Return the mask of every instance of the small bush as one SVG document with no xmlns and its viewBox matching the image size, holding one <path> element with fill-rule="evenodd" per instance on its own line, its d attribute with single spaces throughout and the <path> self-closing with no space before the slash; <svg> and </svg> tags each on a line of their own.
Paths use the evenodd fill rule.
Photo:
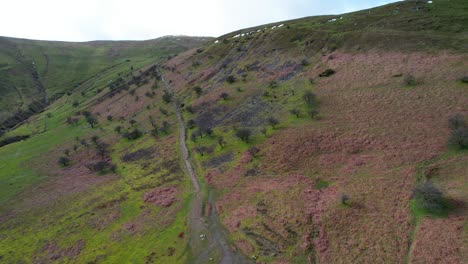
<svg viewBox="0 0 468 264">
<path fill-rule="evenodd" d="M 313 109 L 308 112 L 309 116 L 313 119 L 317 117 L 318 115 L 318 111 L 314 109 Z"/>
<path fill-rule="evenodd" d="M 455 130 L 459 128 L 467 126 L 463 115 L 459 113 L 456 114 L 451 116 L 450 116 L 448 120 L 448 125 L 451 130 Z"/>
<path fill-rule="evenodd" d="M 448 142 L 450 145 L 458 147 L 464 149 L 468 149 L 468 127 L 460 127 L 460 128 L 453 130 L 452 131 L 449 138 Z"/>
<path fill-rule="evenodd" d="M 266 128 L 262 128 L 260 132 L 265 136 L 267 135 L 267 129 Z"/>
<path fill-rule="evenodd" d="M 237 130 L 235 134 L 235 135 L 243 141 L 246 142 L 248 142 L 251 135 L 251 133 L 250 129 L 244 128 Z"/>
<path fill-rule="evenodd" d="M 201 87 L 200 86 L 197 86 L 193 87 L 194 92 L 198 95 L 196 96 L 200 96 L 201 95 L 203 91 Z"/>
<path fill-rule="evenodd" d="M 435 186 L 430 182 L 426 182 L 417 186 L 413 191 L 412 196 L 416 204 L 416 206 L 430 213 L 440 213 L 444 207 L 443 200 L 443 195 L 441 191 Z"/>
<path fill-rule="evenodd" d="M 274 130 L 279 123 L 280 123 L 278 119 L 273 117 L 269 117 L 267 120 L 270 125 L 271 125 Z M 266 134 L 265 132 L 264 134 Z"/>
<path fill-rule="evenodd" d="M 404 78 L 404 84 L 408 86 L 413 86 L 417 84 L 415 77 L 411 75 L 406 75 Z"/>
<path fill-rule="evenodd" d="M 248 151 L 252 157 L 255 157 L 257 153 L 258 154 L 260 151 L 260 149 L 254 146 L 252 148 L 251 146 L 248 150 Z"/>
<path fill-rule="evenodd" d="M 464 76 L 461 80 L 462 83 L 468 84 L 468 76 Z"/>
<path fill-rule="evenodd" d="M 73 101 L 72 105 L 73 107 L 77 107 L 79 104 L 79 102 L 77 101 Z"/>
<path fill-rule="evenodd" d="M 164 91 L 164 93 L 162 97 L 163 101 L 166 103 L 170 103 L 172 100 L 172 96 L 173 98 L 172 94 L 166 91 Z"/>
<path fill-rule="evenodd" d="M 91 115 L 90 115 L 86 117 L 86 122 L 92 127 L 90 128 L 94 128 L 98 123 L 98 122 L 97 118 Z"/>
<path fill-rule="evenodd" d="M 341 194 L 340 198 L 341 204 L 345 205 L 349 205 L 348 204 L 350 197 L 346 194 Z"/>
<path fill-rule="evenodd" d="M 231 84 L 235 82 L 236 82 L 236 80 L 235 76 L 231 75 L 229 75 L 226 79 L 227 82 Z"/>
<path fill-rule="evenodd" d="M 60 157 L 58 161 L 58 164 L 61 166 L 66 167 L 70 165 L 71 164 L 71 160 L 67 157 Z"/>
<path fill-rule="evenodd" d="M 223 137 L 224 136 L 219 136 L 218 139 L 218 143 L 221 148 L 224 148 L 226 143 Z"/>
<path fill-rule="evenodd" d="M 113 165 L 110 163 L 106 161 L 98 161 L 98 162 L 91 164 L 87 165 L 88 169 L 89 169 L 94 172 L 104 173 L 107 172 L 115 172 L 116 168 L 115 165 Z"/>
<path fill-rule="evenodd" d="M 224 92 L 220 94 L 220 98 L 224 100 L 227 100 L 229 98 L 229 94 Z"/>
<path fill-rule="evenodd" d="M 187 126 L 189 129 L 193 129 L 196 125 L 195 121 L 192 119 L 191 119 L 187 121 Z"/>
<path fill-rule="evenodd" d="M 191 105 L 187 105 L 185 108 L 188 112 L 193 114 L 194 112 L 193 106 Z"/>
<path fill-rule="evenodd" d="M 112 121 L 113 119 L 114 118 L 110 115 L 108 115 L 107 118 L 108 121 Z"/>
<path fill-rule="evenodd" d="M 278 82 L 276 80 L 272 80 L 269 85 L 271 87 L 269 88 L 274 88 L 278 87 Z"/>
<path fill-rule="evenodd" d="M 159 110 L 163 115 L 168 116 L 168 111 L 161 107 L 160 106 Z"/>
<path fill-rule="evenodd" d="M 122 127 L 120 126 L 116 126 L 118 127 L 115 127 L 114 131 L 119 134 L 121 133 Z"/>
<path fill-rule="evenodd" d="M 305 67 L 306 66 L 310 65 L 310 62 L 306 59 L 304 59 L 301 61 L 301 65 Z"/>
<path fill-rule="evenodd" d="M 319 77 L 328 77 L 336 73 L 333 69 L 326 69 L 325 71 L 319 74 Z"/>
<path fill-rule="evenodd" d="M 306 102 L 308 106 L 313 106 L 315 104 L 316 100 L 316 96 L 313 92 L 309 91 L 306 91 L 303 96 L 304 101 Z"/>
<path fill-rule="evenodd" d="M 291 114 L 295 115 L 296 117 L 300 117 L 300 110 L 295 108 L 295 109 L 290 110 Z"/>
<path fill-rule="evenodd" d="M 134 140 L 140 138 L 143 134 L 140 130 L 136 129 L 133 130 L 129 132 L 124 133 L 123 136 L 124 137 L 128 139 L 129 140 Z"/>
</svg>

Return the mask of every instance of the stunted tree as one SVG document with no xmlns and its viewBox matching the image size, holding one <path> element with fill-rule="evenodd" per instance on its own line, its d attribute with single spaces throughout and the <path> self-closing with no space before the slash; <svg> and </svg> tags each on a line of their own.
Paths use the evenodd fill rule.
<svg viewBox="0 0 468 264">
<path fill-rule="evenodd" d="M 86 117 L 86 122 L 92 127 L 90 128 L 94 128 L 98 123 L 98 122 L 97 118 L 92 115 L 90 115 Z"/>
<path fill-rule="evenodd" d="M 272 127 L 274 130 L 279 123 L 279 120 L 278 119 L 273 117 L 269 117 L 267 121 L 268 121 L 268 122 Z"/>
<path fill-rule="evenodd" d="M 197 94 L 198 98 L 202 93 L 203 91 L 201 87 L 199 86 L 195 86 L 194 88 L 193 86 L 193 91 Z"/>
<path fill-rule="evenodd" d="M 448 121 L 448 125 L 451 130 L 455 130 L 461 127 L 465 127 L 466 125 L 466 123 L 463 115 L 459 113 L 458 113 L 449 117 Z"/>
<path fill-rule="evenodd" d="M 308 104 L 306 105 L 313 106 L 315 104 L 316 100 L 316 96 L 313 92 L 309 91 L 306 91 L 303 96 L 304 101 Z"/>
<path fill-rule="evenodd" d="M 71 164 L 71 160 L 67 157 L 60 157 L 58 161 L 58 164 L 61 166 L 66 167 L 70 165 Z"/>
<path fill-rule="evenodd" d="M 218 143 L 221 148 L 224 148 L 226 143 L 223 137 L 224 136 L 219 136 L 218 139 Z"/>
<path fill-rule="evenodd" d="M 426 182 L 418 185 L 413 191 L 413 198 L 416 202 L 416 206 L 431 213 L 440 213 L 444 206 L 443 201 L 443 193 L 435 186 L 430 182 Z"/>
<path fill-rule="evenodd" d="M 227 100 L 229 98 L 229 94 L 225 92 L 224 92 L 220 94 L 220 98 L 224 100 Z"/>
<path fill-rule="evenodd" d="M 295 108 L 291 110 L 290 109 L 291 114 L 295 115 L 296 117 L 300 117 L 300 110 Z"/>
<path fill-rule="evenodd" d="M 172 100 L 172 96 L 173 98 L 172 94 L 167 91 L 164 91 L 164 94 L 162 96 L 163 101 L 166 103 L 170 103 Z"/>
<path fill-rule="evenodd" d="M 251 135 L 251 130 L 247 128 L 242 128 L 238 130 L 237 130 L 235 134 L 235 135 L 243 141 L 246 142 L 248 142 Z"/>
</svg>

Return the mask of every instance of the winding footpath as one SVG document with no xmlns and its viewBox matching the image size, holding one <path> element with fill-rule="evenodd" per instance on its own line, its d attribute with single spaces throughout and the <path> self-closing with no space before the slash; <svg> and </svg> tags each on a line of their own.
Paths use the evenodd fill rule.
<svg viewBox="0 0 468 264">
<path fill-rule="evenodd" d="M 186 128 L 178 105 L 177 100 L 173 100 L 173 105 L 180 128 L 179 137 L 181 155 L 185 166 L 185 171 L 190 177 L 193 187 L 194 192 L 192 198 L 189 215 L 189 244 L 191 251 L 191 263 L 220 263 L 224 264 L 239 263 L 252 263 L 237 250 L 232 246 L 228 244 L 228 233 L 218 220 L 214 204 L 214 199 L 211 193 L 208 196 L 208 205 L 211 209 L 208 216 L 203 216 L 203 205 L 204 201 L 198 180 L 192 166 L 188 149 L 186 143 Z M 168 93 L 173 94 L 170 84 L 161 74 L 165 88 Z"/>
</svg>

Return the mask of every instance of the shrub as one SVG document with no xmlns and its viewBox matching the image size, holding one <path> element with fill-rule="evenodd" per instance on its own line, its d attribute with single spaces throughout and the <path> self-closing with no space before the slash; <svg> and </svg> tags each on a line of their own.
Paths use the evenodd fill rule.
<svg viewBox="0 0 468 264">
<path fill-rule="evenodd" d="M 317 117 L 318 113 L 318 111 L 314 109 L 313 109 L 308 112 L 309 116 L 313 119 Z"/>
<path fill-rule="evenodd" d="M 218 143 L 221 148 L 224 148 L 226 143 L 223 137 L 224 136 L 219 136 L 218 139 Z"/>
<path fill-rule="evenodd" d="M 162 114 L 167 116 L 168 115 L 168 111 L 161 107 L 160 106 L 159 110 Z"/>
<path fill-rule="evenodd" d="M 260 132 L 265 136 L 267 135 L 267 129 L 266 128 L 262 128 Z"/>
<path fill-rule="evenodd" d="M 300 117 L 300 110 L 295 108 L 291 110 L 290 111 L 292 115 L 293 113 L 296 117 Z"/>
<path fill-rule="evenodd" d="M 450 145 L 458 147 L 464 149 L 468 149 L 468 127 L 460 127 L 460 128 L 453 130 L 452 131 L 450 136 L 448 142 Z"/>
<path fill-rule="evenodd" d="M 231 84 L 235 82 L 236 82 L 236 80 L 235 76 L 231 75 L 229 75 L 228 77 L 227 75 L 226 81 Z"/>
<path fill-rule="evenodd" d="M 79 102 L 77 101 L 73 101 L 72 104 L 73 107 L 77 107 L 79 104 Z"/>
<path fill-rule="evenodd" d="M 134 140 L 139 138 L 143 135 L 141 131 L 137 129 L 135 129 L 129 132 L 124 133 L 123 136 L 124 137 L 128 139 L 129 140 Z"/>
<path fill-rule="evenodd" d="M 102 158 L 100 159 L 104 159 L 105 156 L 109 154 L 108 153 L 109 145 L 105 143 L 100 143 L 96 142 L 96 146 L 97 154 Z"/>
<path fill-rule="evenodd" d="M 346 205 L 348 205 L 348 202 L 350 198 L 347 194 L 341 194 L 340 198 L 341 204 Z"/>
<path fill-rule="evenodd" d="M 132 118 L 129 122 L 131 126 L 134 126 L 137 122 L 133 119 Z"/>
<path fill-rule="evenodd" d="M 325 71 L 319 74 L 319 77 L 328 77 L 336 73 L 333 69 L 326 69 Z"/>
<path fill-rule="evenodd" d="M 115 172 L 116 168 L 115 165 L 113 165 L 106 161 L 98 161 L 98 162 L 91 164 L 87 165 L 88 169 L 89 169 L 94 172 L 98 172 L 101 173 L 111 171 L 111 172 Z"/>
<path fill-rule="evenodd" d="M 196 96 L 200 96 L 201 95 L 203 91 L 201 87 L 200 86 L 197 86 L 193 87 L 194 92 L 198 95 Z"/>
<path fill-rule="evenodd" d="M 242 129 L 237 130 L 235 134 L 235 135 L 243 141 L 246 142 L 248 142 L 251 135 L 251 133 L 250 129 L 244 128 L 240 128 Z"/>
<path fill-rule="evenodd" d="M 78 123 L 79 119 L 77 118 L 71 117 L 67 117 L 67 121 L 66 119 L 67 124 L 72 125 L 74 125 Z"/>
<path fill-rule="evenodd" d="M 184 108 L 190 113 L 194 113 L 194 110 L 192 105 L 188 105 Z"/>
<path fill-rule="evenodd" d="M 220 94 L 220 98 L 224 100 L 227 100 L 229 98 L 229 94 L 224 92 Z"/>
<path fill-rule="evenodd" d="M 416 206 L 430 213 L 439 213 L 443 208 L 443 195 L 441 191 L 435 186 L 430 182 L 426 182 L 417 186 L 413 191 L 412 196 L 415 202 L 416 202 Z"/>
<path fill-rule="evenodd" d="M 164 93 L 162 97 L 163 101 L 166 103 L 170 103 L 172 100 L 172 94 L 167 91 L 164 91 Z"/>
<path fill-rule="evenodd" d="M 468 83 L 468 76 L 464 76 L 461 80 L 462 83 Z"/>
<path fill-rule="evenodd" d="M 269 117 L 267 120 L 270 125 L 271 125 L 274 130 L 279 123 L 279 120 L 273 117 Z M 263 134 L 266 134 L 266 130 L 265 133 Z"/>
<path fill-rule="evenodd" d="M 306 105 L 313 106 L 316 100 L 316 96 L 313 92 L 309 91 L 306 91 L 303 96 L 304 101 L 308 104 Z"/>
<path fill-rule="evenodd" d="M 195 121 L 192 119 L 191 119 L 187 121 L 187 126 L 189 129 L 193 129 L 196 125 Z"/>
<path fill-rule="evenodd" d="M 66 167 L 70 165 L 71 164 L 71 160 L 67 157 L 60 157 L 58 161 L 58 164 L 61 166 Z"/>
<path fill-rule="evenodd" d="M 465 123 L 464 117 L 462 114 L 458 113 L 457 114 L 450 116 L 448 120 L 448 125 L 451 130 L 455 130 L 461 127 L 467 126 L 466 125 L 466 121 Z"/>
<path fill-rule="evenodd" d="M 307 59 L 303 59 L 301 62 L 301 65 L 304 66 L 304 67 L 309 65 L 310 63 Z"/>
<path fill-rule="evenodd" d="M 405 85 L 409 86 L 413 86 L 416 85 L 416 80 L 414 76 L 410 75 L 406 75 L 404 78 L 404 81 Z"/>
<path fill-rule="evenodd" d="M 116 126 L 118 127 L 115 127 L 114 131 L 119 134 L 121 133 L 122 127 L 120 126 Z"/>
<path fill-rule="evenodd" d="M 248 151 L 252 156 L 253 157 L 260 152 L 260 149 L 254 146 L 252 148 L 251 146 L 248 150 Z"/>
<path fill-rule="evenodd" d="M 98 122 L 97 118 L 91 115 L 87 116 L 86 119 L 87 123 L 92 127 L 90 128 L 94 128 L 96 124 L 97 126 Z"/>
<path fill-rule="evenodd" d="M 272 80 L 269 84 L 270 88 L 276 88 L 278 86 L 278 82 L 276 80 Z"/>
<path fill-rule="evenodd" d="M 108 115 L 107 118 L 108 121 L 112 121 L 113 119 L 114 118 L 110 115 Z"/>
</svg>

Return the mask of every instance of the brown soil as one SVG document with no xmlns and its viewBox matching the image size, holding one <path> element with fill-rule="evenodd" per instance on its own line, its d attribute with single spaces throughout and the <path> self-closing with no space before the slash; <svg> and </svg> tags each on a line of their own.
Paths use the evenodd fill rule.
<svg viewBox="0 0 468 264">
<path fill-rule="evenodd" d="M 144 202 L 153 204 L 158 206 L 167 207 L 171 206 L 173 203 L 177 201 L 177 196 L 180 191 L 175 187 L 173 186 L 169 186 L 171 187 L 167 187 L 157 188 L 145 193 L 143 198 Z"/>
</svg>

